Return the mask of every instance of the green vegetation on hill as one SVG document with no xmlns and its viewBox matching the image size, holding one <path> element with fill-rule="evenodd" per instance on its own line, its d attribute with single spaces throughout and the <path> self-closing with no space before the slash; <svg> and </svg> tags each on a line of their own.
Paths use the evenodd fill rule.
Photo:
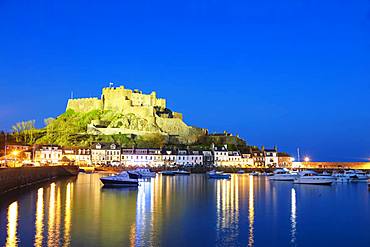
<svg viewBox="0 0 370 247">
<path fill-rule="evenodd" d="M 76 112 L 70 109 L 54 119 L 50 118 L 44 120 L 46 127 L 37 130 L 34 126 L 35 121 L 29 121 L 18 123 L 13 127 L 13 133 L 9 139 L 14 138 L 16 143 L 25 144 L 53 144 L 67 147 L 72 146 L 88 147 L 95 142 L 114 142 L 119 144 L 123 147 L 130 148 L 134 147 L 143 148 L 160 148 L 165 146 L 170 147 L 174 147 L 185 148 L 189 147 L 201 150 L 209 149 L 212 143 L 216 145 L 222 145 L 227 144 L 230 150 L 245 149 L 247 146 L 245 141 L 235 136 L 203 136 L 194 143 L 190 145 L 181 143 L 176 136 L 170 137 L 157 133 L 143 135 L 125 134 L 103 135 L 97 135 L 87 134 L 87 126 L 94 120 L 99 120 L 103 123 L 118 123 L 117 115 L 110 111 L 95 110 L 85 113 Z"/>
</svg>

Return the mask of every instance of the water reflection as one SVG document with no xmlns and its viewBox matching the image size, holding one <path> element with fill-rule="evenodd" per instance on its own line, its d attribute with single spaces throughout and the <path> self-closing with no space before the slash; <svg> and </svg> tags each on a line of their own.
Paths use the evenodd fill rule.
<svg viewBox="0 0 370 247">
<path fill-rule="evenodd" d="M 9 247 L 18 246 L 17 228 L 18 222 L 18 202 L 16 201 L 9 205 L 8 210 L 7 217 L 8 221 L 7 228 L 7 234 L 6 245 L 4 246 Z"/>
<path fill-rule="evenodd" d="M 151 214 L 154 205 L 153 202 L 152 192 L 154 180 L 152 182 L 148 181 L 142 182 L 140 188 L 139 186 L 136 207 L 136 224 L 132 225 L 130 232 L 130 246 L 144 246 L 145 240 L 145 232 L 151 232 L 152 223 L 153 217 L 152 219 L 153 214 Z"/>
<path fill-rule="evenodd" d="M 296 192 L 294 188 L 292 188 L 291 191 L 291 244 L 294 246 L 296 246 L 296 226 L 297 222 L 296 215 Z"/>
<path fill-rule="evenodd" d="M 254 209 L 254 180 L 253 176 L 250 175 L 249 178 L 249 233 L 248 246 L 253 246 L 254 244 L 254 214 L 255 216 Z"/>
<path fill-rule="evenodd" d="M 51 184 L 44 184 L 42 188 L 32 189 L 15 196 L 1 198 L 4 206 L 0 208 L 0 246 L 174 246 L 178 245 L 191 246 L 313 246 L 315 240 L 305 235 L 314 226 L 321 242 L 328 241 L 325 231 L 336 234 L 333 230 L 341 219 L 331 215 L 332 211 L 337 215 L 342 214 L 357 221 L 341 224 L 341 233 L 338 237 L 343 237 L 339 243 L 350 246 L 350 242 L 345 239 L 345 231 L 352 233 L 354 228 L 358 237 L 350 239 L 354 246 L 367 246 L 370 238 L 365 232 L 370 220 L 369 207 L 362 194 L 349 192 L 362 190 L 366 192 L 366 198 L 370 198 L 367 189 L 367 185 L 348 185 L 341 187 L 341 193 L 335 194 L 334 186 L 299 189 L 288 183 L 275 183 L 271 185 L 267 179 L 246 175 L 233 175 L 231 180 L 209 180 L 205 175 L 193 175 L 186 177 L 170 177 L 158 176 L 154 179 L 142 182 L 138 189 L 103 189 L 99 177 L 104 174 L 80 175 L 76 180 L 59 180 Z M 335 207 L 336 203 L 345 204 L 345 208 Z M 299 225 L 299 236 L 297 230 L 298 220 L 306 222 Z M 323 215 L 330 220 L 321 221 L 319 216 Z M 326 203 L 327 208 L 321 206 Z"/>
<path fill-rule="evenodd" d="M 73 185 L 72 183 L 68 183 L 66 189 L 65 209 L 64 222 L 64 245 L 62 246 L 69 246 L 70 244 L 71 223 L 72 205 Z"/>
<path fill-rule="evenodd" d="M 43 188 L 39 188 L 37 194 L 36 212 L 35 229 L 35 239 L 34 246 L 36 247 L 43 246 L 43 232 L 44 224 L 43 226 L 44 212 L 44 206 L 43 193 L 44 189 Z"/>
<path fill-rule="evenodd" d="M 55 235 L 54 227 L 55 225 L 55 187 L 56 187 L 55 183 L 53 183 L 50 185 L 49 192 L 49 199 L 48 218 L 48 246 L 56 246 L 56 241 L 54 237 Z"/>
<path fill-rule="evenodd" d="M 238 178 L 234 175 L 230 181 L 226 180 L 216 180 L 216 198 L 217 232 L 217 242 L 223 245 L 233 244 L 238 239 L 239 229 L 239 203 Z"/>
</svg>

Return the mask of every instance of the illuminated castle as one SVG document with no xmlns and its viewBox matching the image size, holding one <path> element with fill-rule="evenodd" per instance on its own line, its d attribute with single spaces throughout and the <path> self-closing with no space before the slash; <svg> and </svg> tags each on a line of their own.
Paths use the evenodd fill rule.
<svg viewBox="0 0 370 247">
<path fill-rule="evenodd" d="M 181 113 L 174 112 L 166 107 L 166 100 L 161 98 L 157 98 L 156 93 L 144 94 L 138 90 L 134 90 L 126 89 L 122 86 L 118 87 L 111 87 L 103 88 L 101 97 L 89 98 L 69 99 L 66 109 L 81 113 L 87 113 L 96 110 L 101 110 L 104 115 L 110 115 L 101 121 L 101 119 L 93 120 L 88 127 L 88 132 L 94 134 L 136 134 L 140 135 L 142 134 L 159 133 L 165 135 L 170 135 L 187 137 L 194 135 L 199 135 L 205 133 L 205 130 L 188 126 L 183 122 L 183 118 Z"/>
</svg>

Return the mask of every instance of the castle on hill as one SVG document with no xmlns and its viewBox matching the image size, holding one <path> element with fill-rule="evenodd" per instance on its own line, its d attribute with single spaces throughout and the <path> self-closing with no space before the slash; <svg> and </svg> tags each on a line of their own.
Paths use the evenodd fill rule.
<svg viewBox="0 0 370 247">
<path fill-rule="evenodd" d="M 138 90 L 125 89 L 123 85 L 119 87 L 111 87 L 103 88 L 101 98 L 87 98 L 69 99 L 66 110 L 72 110 L 79 113 L 87 113 L 95 110 L 99 110 L 103 112 L 103 116 L 99 119 L 95 119 L 86 127 L 89 134 L 103 134 L 107 135 L 118 134 L 134 134 L 141 135 L 157 133 L 169 136 L 176 136 L 182 139 L 193 139 L 205 134 L 206 130 L 189 126 L 184 123 L 182 114 L 171 110 L 166 107 L 166 100 L 161 98 L 157 98 L 156 92 L 145 94 Z"/>
</svg>

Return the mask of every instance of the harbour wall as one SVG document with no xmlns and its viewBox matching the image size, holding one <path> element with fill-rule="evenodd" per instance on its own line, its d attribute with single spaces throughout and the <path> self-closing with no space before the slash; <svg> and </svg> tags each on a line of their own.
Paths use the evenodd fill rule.
<svg viewBox="0 0 370 247">
<path fill-rule="evenodd" d="M 293 167 L 299 168 L 314 169 L 363 169 L 370 170 L 370 162 L 293 162 Z"/>
<path fill-rule="evenodd" d="M 30 167 L 12 168 L 0 169 L 0 195 L 11 191 L 42 182 L 61 177 L 76 176 L 79 170 L 77 166 L 51 166 L 49 167 Z"/>
</svg>

